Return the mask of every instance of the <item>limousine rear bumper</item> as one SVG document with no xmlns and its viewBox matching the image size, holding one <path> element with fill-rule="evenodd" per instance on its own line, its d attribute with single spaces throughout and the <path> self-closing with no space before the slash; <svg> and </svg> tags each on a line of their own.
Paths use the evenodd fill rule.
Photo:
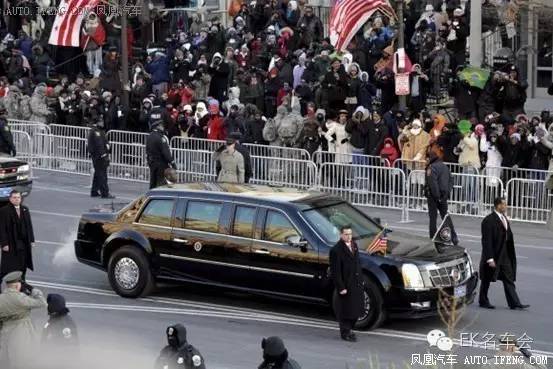
<svg viewBox="0 0 553 369">
<path fill-rule="evenodd" d="M 386 296 L 386 307 L 388 314 L 391 318 L 400 318 L 415 319 L 436 316 L 439 296 L 439 290 L 435 288 L 416 291 L 393 287 Z M 458 305 L 467 305 L 472 304 L 476 295 L 478 282 L 478 273 L 474 273 L 465 283 L 466 287 L 466 296 L 458 298 Z M 454 291 L 453 287 L 449 287 L 444 289 L 449 295 L 453 295 Z"/>
</svg>

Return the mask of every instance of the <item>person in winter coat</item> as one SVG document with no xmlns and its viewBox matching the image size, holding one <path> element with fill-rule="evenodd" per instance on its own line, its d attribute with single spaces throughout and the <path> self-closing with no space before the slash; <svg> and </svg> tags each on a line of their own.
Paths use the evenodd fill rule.
<svg viewBox="0 0 553 369">
<path fill-rule="evenodd" d="M 527 82 L 523 80 L 517 67 L 513 65 L 507 65 L 504 70 L 508 75 L 504 75 L 498 82 L 496 88 L 498 92 L 496 100 L 502 102 L 502 114 L 513 119 L 520 114 L 524 114 L 524 107 L 527 97 L 526 90 L 528 86 Z"/>
<path fill-rule="evenodd" d="M 322 23 L 319 17 L 315 16 L 314 13 L 313 7 L 307 4 L 304 8 L 304 14 L 298 22 L 299 29 L 302 31 L 304 44 L 309 47 L 312 42 L 319 43 L 323 39 L 324 35 L 324 28 Z"/>
<path fill-rule="evenodd" d="M 361 84 L 359 92 L 359 104 L 370 111 L 373 111 L 373 98 L 377 95 L 377 90 L 375 86 L 370 82 L 369 74 L 366 72 L 362 72 L 360 78 L 361 80 Z"/>
<path fill-rule="evenodd" d="M 426 160 L 427 150 L 431 136 L 423 130 L 421 121 L 419 119 L 415 119 L 411 124 L 406 126 L 399 137 L 400 149 L 402 152 L 402 159 L 408 161 L 407 168 L 411 170 L 423 170 L 425 166 L 424 161 Z M 419 178 L 421 181 L 425 178 Z M 423 182 L 416 182 L 419 183 Z"/>
<path fill-rule="evenodd" d="M 311 156 L 318 150 L 321 144 L 320 127 L 319 123 L 316 117 L 318 112 L 324 115 L 324 110 L 318 110 L 313 117 L 307 117 L 303 124 L 303 128 L 298 141 L 298 147 L 303 149 L 309 152 Z"/>
<path fill-rule="evenodd" d="M 30 102 L 31 114 L 30 120 L 36 122 L 44 123 L 45 124 L 49 122 L 49 117 L 51 116 L 52 112 L 49 110 L 46 99 L 46 94 L 47 86 L 44 84 L 39 84 L 35 89 Z"/>
<path fill-rule="evenodd" d="M 361 86 L 361 82 L 359 74 L 360 72 L 359 65 L 355 63 L 351 63 L 348 68 L 348 73 L 347 86 L 345 90 L 346 93 L 345 98 L 345 103 L 346 107 L 351 114 L 359 104 L 359 98 Z"/>
<path fill-rule="evenodd" d="M 219 162 L 221 168 L 217 180 L 218 182 L 241 183 L 245 183 L 245 167 L 244 158 L 242 154 L 236 150 L 236 140 L 229 137 L 226 141 L 226 145 L 217 150 L 214 154 L 214 161 Z"/>
<path fill-rule="evenodd" d="M 217 52 L 213 56 L 211 64 L 209 68 L 209 72 L 212 77 L 209 90 L 209 95 L 216 99 L 222 104 L 227 98 L 227 92 L 230 70 L 228 65 L 223 59 L 221 54 Z"/>
<path fill-rule="evenodd" d="M 352 146 L 349 141 L 351 137 L 346 130 L 346 125 L 348 117 L 348 113 L 346 109 L 339 112 L 338 122 L 336 122 L 329 120 L 326 125 L 327 129 L 325 137 L 328 142 L 329 152 L 335 153 L 335 163 L 341 163 L 348 164 L 352 162 Z"/>
<path fill-rule="evenodd" d="M 232 106 L 236 106 L 240 111 L 244 109 L 244 104 L 242 104 L 240 100 L 241 92 L 240 88 L 239 88 L 235 86 L 234 87 L 230 87 L 228 90 L 228 100 L 224 101 L 222 105 L 225 112 L 230 112 Z"/>
<path fill-rule="evenodd" d="M 353 161 L 353 165 L 366 165 L 368 164 L 364 157 L 366 154 L 366 148 L 367 146 L 370 122 L 370 114 L 368 110 L 361 106 L 359 106 L 354 112 L 351 119 L 347 121 L 345 128 L 346 132 L 351 136 L 350 143 L 352 147 Z"/>
<path fill-rule="evenodd" d="M 440 137 L 444 140 L 440 142 L 443 149 L 443 161 L 447 163 L 458 163 L 458 153 L 456 149 L 460 142 L 463 138 L 463 134 L 459 130 L 457 124 L 449 123 L 443 127 Z"/>
<path fill-rule="evenodd" d="M 122 90 L 121 81 L 119 73 L 120 69 L 120 65 L 119 56 L 117 51 L 117 47 L 111 46 L 108 50 L 108 52 L 105 56 L 102 64 L 100 78 L 100 85 L 103 90 L 107 90 L 113 92 L 118 92 Z"/>
<path fill-rule="evenodd" d="M 192 85 L 195 91 L 195 96 L 197 100 L 206 100 L 208 96 L 212 78 L 208 71 L 206 66 L 202 65 L 198 67 L 198 68 L 194 76 L 194 80 L 192 81 Z"/>
<path fill-rule="evenodd" d="M 191 81 L 190 71 L 193 70 L 189 60 L 185 56 L 183 50 L 177 49 L 174 57 L 170 64 L 170 70 L 173 72 L 172 77 L 172 82 L 174 83 L 182 80 L 185 84 Z"/>
<path fill-rule="evenodd" d="M 276 126 L 277 140 L 276 142 L 272 142 L 271 145 L 290 147 L 296 147 L 302 130 L 303 120 L 301 113 L 301 106 L 297 97 L 293 96 L 290 103 L 287 101 L 279 107 L 280 114 L 275 117 L 274 122 Z M 285 109 L 280 110 L 281 106 Z M 285 114 L 282 114 L 283 110 Z"/>
<path fill-rule="evenodd" d="M 542 171 L 547 171 L 549 166 L 549 162 L 551 157 L 551 149 L 548 145 L 547 138 L 548 133 L 545 129 L 538 126 L 533 136 L 529 138 L 529 169 L 537 170 Z M 544 180 L 547 173 L 544 172 L 540 173 L 532 173 L 533 179 L 540 180 Z"/>
<path fill-rule="evenodd" d="M 485 152 L 486 156 L 485 169 L 485 173 L 488 177 L 488 182 L 493 185 L 497 185 L 502 174 L 502 168 L 501 168 L 503 159 L 500 151 L 498 147 L 498 135 L 497 131 L 492 131 L 486 136 L 485 134 L 482 138 L 480 144 L 480 151 Z"/>
<path fill-rule="evenodd" d="M 381 150 L 384 144 L 384 140 L 389 136 L 388 128 L 384 122 L 382 118 L 378 112 L 373 112 L 372 117 L 372 121 L 368 126 L 367 138 L 367 142 L 365 152 L 366 155 L 379 156 Z"/>
<path fill-rule="evenodd" d="M 281 338 L 276 336 L 265 338 L 263 338 L 261 345 L 263 352 L 263 362 L 258 367 L 258 369 L 301 369 L 300 365 L 294 360 L 290 358 L 287 350 Z"/>
<path fill-rule="evenodd" d="M 1 283 L 5 283 L 6 288 L 0 296 L 0 364 L 2 364 L 2 368 L 19 369 L 29 369 L 33 356 L 28 353 L 34 351 L 35 337 L 36 333 L 31 318 L 31 310 L 46 307 L 46 301 L 41 291 L 28 285 L 23 285 L 22 274 L 19 270 L 5 275 Z"/>
<path fill-rule="evenodd" d="M 333 110 L 336 112 L 345 107 L 344 101 L 347 89 L 348 77 L 339 59 L 333 59 L 331 63 L 331 70 L 326 73 L 322 82 L 321 86 L 328 102 L 328 108 Z"/>
<path fill-rule="evenodd" d="M 450 69 L 451 62 L 451 58 L 449 52 L 445 47 L 442 41 L 438 41 L 433 51 L 429 54 L 428 59 L 430 63 L 430 78 L 432 85 L 431 89 L 432 95 L 437 97 L 441 97 L 442 93 L 441 87 L 442 85 L 442 80 Z"/>
<path fill-rule="evenodd" d="M 169 86 L 170 80 L 169 65 L 169 61 L 166 55 L 161 52 L 156 52 L 153 59 L 145 66 L 146 71 L 151 75 L 152 90 L 158 97 L 167 92 Z"/>
<path fill-rule="evenodd" d="M 207 138 L 211 140 L 225 140 L 226 134 L 224 124 L 224 119 L 221 115 L 217 101 L 213 101 L 209 107 L 209 111 L 210 117 L 207 123 Z"/>
<path fill-rule="evenodd" d="M 154 369 L 175 369 L 179 368 L 190 369 L 206 369 L 205 361 L 200 352 L 193 346 L 187 342 L 187 332 L 185 327 L 180 324 L 176 324 L 169 327 L 166 330 L 168 345 L 162 349 L 154 365 Z"/>
<path fill-rule="evenodd" d="M 389 137 L 384 140 L 384 144 L 382 149 L 380 152 L 380 157 L 383 159 L 387 160 L 386 165 L 393 168 L 396 161 L 400 156 L 400 154 L 398 151 L 392 138 Z"/>
<path fill-rule="evenodd" d="M 245 124 L 243 118 L 240 114 L 238 105 L 232 105 L 229 110 L 228 116 L 224 120 L 223 126 L 225 131 L 225 137 L 230 137 L 234 133 L 238 132 L 241 135 L 245 135 Z"/>
<path fill-rule="evenodd" d="M 477 173 L 481 165 L 479 153 L 479 147 L 477 138 L 475 132 L 474 134 L 471 130 L 470 122 L 463 120 L 459 122 L 459 127 L 460 131 L 463 135 L 463 138 L 460 142 L 458 146 L 458 151 L 460 152 L 458 161 L 461 166 L 465 168 L 473 168 L 467 172 L 470 173 Z"/>
<path fill-rule="evenodd" d="M 33 82 L 37 84 L 42 83 L 46 83 L 48 79 L 48 75 L 49 71 L 53 69 L 54 65 L 53 61 L 50 57 L 43 49 L 41 45 L 35 45 L 32 50 L 33 52 L 32 64 L 33 78 Z"/>
<path fill-rule="evenodd" d="M 410 92 L 409 105 L 413 113 L 417 114 L 426 108 L 426 103 L 427 93 L 429 89 L 429 78 L 422 70 L 421 66 L 418 64 L 414 64 L 412 71 L 410 75 Z"/>
<path fill-rule="evenodd" d="M 150 189 L 158 187 L 166 184 L 165 172 L 168 168 L 172 168 L 176 170 L 176 165 L 172 154 L 170 150 L 169 141 L 165 133 L 165 129 L 161 116 L 152 123 L 152 131 L 148 136 L 146 142 L 146 151 L 147 161 L 150 171 Z"/>
<path fill-rule="evenodd" d="M 264 120 L 260 111 L 256 109 L 254 115 L 250 119 L 246 121 L 245 130 L 246 130 L 245 137 L 245 143 L 255 144 L 262 145 L 267 145 L 268 143 L 263 137 L 263 128 L 265 124 L 265 120 Z"/>
</svg>

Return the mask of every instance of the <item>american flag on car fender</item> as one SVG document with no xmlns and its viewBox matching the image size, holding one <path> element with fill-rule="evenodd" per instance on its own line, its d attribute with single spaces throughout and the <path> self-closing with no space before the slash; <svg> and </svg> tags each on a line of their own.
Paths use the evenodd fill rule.
<svg viewBox="0 0 553 369">
<path fill-rule="evenodd" d="M 357 32 L 369 19 L 376 11 L 379 11 L 389 18 L 396 18 L 395 13 L 388 0 L 336 0 L 333 5 L 329 20 L 329 32 L 332 45 L 339 51 L 344 51 L 347 47 L 354 36 Z"/>
<path fill-rule="evenodd" d="M 386 255 L 387 248 L 388 246 L 388 241 L 387 237 L 388 231 L 386 227 L 384 227 L 384 228 L 373 240 L 369 245 L 366 250 L 369 254 L 373 254 L 379 252 L 384 253 L 382 254 Z"/>
</svg>

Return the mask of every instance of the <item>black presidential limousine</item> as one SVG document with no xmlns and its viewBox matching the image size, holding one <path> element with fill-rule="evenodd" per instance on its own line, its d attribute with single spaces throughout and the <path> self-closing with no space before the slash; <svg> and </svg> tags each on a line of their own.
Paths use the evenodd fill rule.
<svg viewBox="0 0 553 369">
<path fill-rule="evenodd" d="M 342 199 L 326 194 L 279 187 L 214 183 L 191 183 L 153 189 L 129 204 L 114 204 L 84 214 L 79 222 L 75 251 L 79 262 L 107 271 L 112 288 L 123 297 L 135 297 L 148 294 L 157 281 L 183 281 L 222 286 L 253 292 L 326 303 L 330 301 L 333 287 L 329 277 L 329 251 L 339 238 L 339 230 L 342 225 L 350 225 L 360 249 L 364 251 L 382 229 L 379 223 Z M 441 288 L 471 304 L 478 280 L 471 260 L 464 248 L 452 246 L 439 253 L 428 239 L 394 231 L 388 234 L 388 251 L 385 256 L 361 252 L 360 256 L 365 280 L 366 311 L 357 326 L 373 328 L 381 324 L 387 316 L 420 317 L 436 314 L 438 293 Z"/>
</svg>

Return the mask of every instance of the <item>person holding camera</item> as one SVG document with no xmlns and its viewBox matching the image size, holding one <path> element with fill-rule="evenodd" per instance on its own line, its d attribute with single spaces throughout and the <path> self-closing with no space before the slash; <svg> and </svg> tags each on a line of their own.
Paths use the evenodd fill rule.
<svg viewBox="0 0 553 369">
<path fill-rule="evenodd" d="M 469 34 L 469 29 L 463 18 L 465 12 L 460 8 L 456 8 L 453 13 L 453 20 L 448 22 L 447 49 L 451 51 L 453 55 L 452 66 L 452 71 L 458 66 L 463 66 L 466 62 L 466 41 Z"/>
<path fill-rule="evenodd" d="M 227 97 L 228 84 L 230 73 L 230 69 L 228 64 L 223 61 L 223 57 L 220 53 L 216 52 L 213 56 L 211 64 L 209 68 L 209 73 L 212 77 L 210 84 L 209 95 L 215 98 L 221 103 L 225 101 Z"/>
<path fill-rule="evenodd" d="M 6 289 L 0 296 L 0 367 L 14 369 L 29 369 L 29 359 L 34 356 L 28 354 L 33 352 L 32 348 L 35 337 L 35 330 L 31 318 L 31 310 L 39 308 L 45 308 L 47 303 L 41 291 L 23 283 L 23 273 L 20 271 L 14 271 L 4 276 L 2 282 L 6 284 Z"/>
</svg>

